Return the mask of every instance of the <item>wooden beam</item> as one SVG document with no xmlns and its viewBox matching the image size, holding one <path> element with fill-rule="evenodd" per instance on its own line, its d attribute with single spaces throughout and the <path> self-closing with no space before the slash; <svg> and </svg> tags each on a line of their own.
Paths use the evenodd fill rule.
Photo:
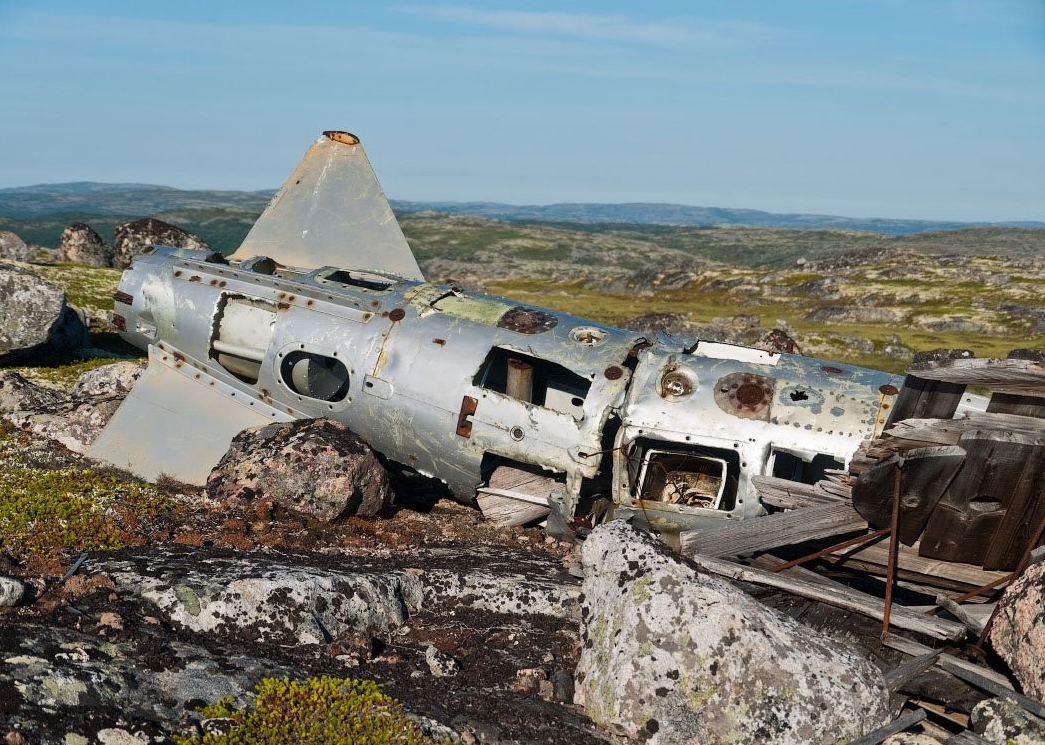
<svg viewBox="0 0 1045 745">
<path fill-rule="evenodd" d="M 927 715 L 925 711 L 920 708 L 901 716 L 892 722 L 864 735 L 848 741 L 848 745 L 877 745 L 893 735 L 903 731 L 925 719 Z"/>
<path fill-rule="evenodd" d="M 903 685 L 935 665 L 941 653 L 937 651 L 931 651 L 923 655 L 915 657 L 888 671 L 883 676 L 888 689 L 895 694 Z"/>
<path fill-rule="evenodd" d="M 985 387 L 993 391 L 1024 396 L 1039 396 L 1045 394 L 1045 366 L 1034 360 L 988 358 L 984 359 L 950 359 L 912 364 L 907 371 L 921 379 L 939 381 L 961 385 L 973 385 Z"/>
<path fill-rule="evenodd" d="M 830 585 L 809 582 L 707 556 L 698 556 L 689 557 L 698 566 L 714 574 L 731 579 L 770 587 L 865 615 L 880 621 L 884 616 L 884 605 L 881 599 L 852 589 L 837 583 Z M 908 611 L 901 607 L 894 607 L 891 616 L 891 623 L 898 628 L 917 632 L 941 640 L 958 641 L 965 638 L 966 632 L 964 625 Z"/>
<path fill-rule="evenodd" d="M 729 523 L 720 527 L 703 530 L 682 531 L 680 535 L 681 551 L 684 556 L 733 556 L 866 529 L 867 523 L 855 510 L 850 502 L 837 502 L 792 510 L 763 517 Z"/>
<path fill-rule="evenodd" d="M 1013 685 L 1006 677 L 994 671 L 972 662 L 944 653 L 939 656 L 941 660 L 946 659 L 951 666 L 962 667 L 992 681 L 998 687 L 1013 691 Z M 881 639 L 883 644 L 888 647 L 912 656 L 919 657 L 935 651 L 929 647 L 913 640 L 891 633 L 885 633 Z M 938 665 L 942 667 L 942 664 L 938 661 Z"/>
<path fill-rule="evenodd" d="M 999 685 L 989 677 L 982 674 L 979 670 L 971 669 L 964 665 L 954 664 L 952 656 L 941 656 L 939 663 L 942 668 L 964 681 L 994 695 L 1013 701 L 1022 708 L 1038 717 L 1045 717 L 1045 705 L 1016 692 L 1004 686 Z"/>
</svg>

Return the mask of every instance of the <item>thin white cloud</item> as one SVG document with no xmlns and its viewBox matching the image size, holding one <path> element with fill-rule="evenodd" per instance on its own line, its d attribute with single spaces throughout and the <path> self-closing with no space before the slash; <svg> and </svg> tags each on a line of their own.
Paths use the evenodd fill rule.
<svg viewBox="0 0 1045 745">
<path fill-rule="evenodd" d="M 414 15 L 469 26 L 500 30 L 511 33 L 578 38 L 602 41 L 663 47 L 714 46 L 761 41 L 780 35 L 781 31 L 762 24 L 709 22 L 686 18 L 669 18 L 653 21 L 639 21 L 620 15 L 605 15 L 559 12 L 542 12 L 511 10 L 487 10 L 469 6 L 434 7 L 430 6 L 406 6 L 400 9 Z"/>
</svg>

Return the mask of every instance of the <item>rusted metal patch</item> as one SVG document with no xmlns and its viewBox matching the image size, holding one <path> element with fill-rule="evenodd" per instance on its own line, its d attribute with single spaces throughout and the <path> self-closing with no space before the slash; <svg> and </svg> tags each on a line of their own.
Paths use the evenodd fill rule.
<svg viewBox="0 0 1045 745">
<path fill-rule="evenodd" d="M 719 407 L 726 412 L 742 418 L 768 421 L 773 394 L 773 381 L 769 377 L 747 373 L 733 373 L 720 378 L 715 387 L 714 398 Z"/>
<path fill-rule="evenodd" d="M 124 332 L 127 330 L 126 323 L 126 319 L 121 315 L 113 313 L 111 316 L 111 323 L 113 327 L 120 331 Z"/>
<path fill-rule="evenodd" d="M 539 309 L 517 306 L 504 313 L 498 321 L 497 326 L 503 328 L 523 334 L 538 334 L 549 330 L 557 325 L 559 319 L 554 315 Z"/>
<path fill-rule="evenodd" d="M 133 296 L 125 292 L 117 290 L 119 291 L 114 292 L 112 297 L 114 302 L 129 305 L 133 305 Z"/>
<path fill-rule="evenodd" d="M 348 132 L 342 131 L 324 131 L 322 135 L 329 139 L 339 143 L 352 146 L 357 145 L 361 142 L 358 137 Z"/>
<path fill-rule="evenodd" d="M 604 372 L 605 379 L 613 381 L 618 380 L 623 376 L 623 369 L 616 365 L 611 365 L 606 368 Z"/>
<path fill-rule="evenodd" d="M 476 413 L 478 400 L 469 396 L 464 396 L 462 400 L 456 431 L 459 436 L 466 438 L 470 438 L 472 430 L 473 424 L 469 418 Z"/>
<path fill-rule="evenodd" d="M 388 317 L 391 321 L 396 322 L 400 321 L 404 319 L 406 314 L 404 309 L 400 308 L 396 308 L 389 311 Z"/>
</svg>

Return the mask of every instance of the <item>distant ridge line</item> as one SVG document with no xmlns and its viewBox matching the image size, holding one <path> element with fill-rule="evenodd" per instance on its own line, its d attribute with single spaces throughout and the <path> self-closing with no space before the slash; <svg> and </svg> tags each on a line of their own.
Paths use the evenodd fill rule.
<svg viewBox="0 0 1045 745">
<path fill-rule="evenodd" d="M 900 235 L 977 227 L 1045 229 L 1045 221 L 978 222 L 942 221 L 882 218 L 854 218 L 819 214 L 775 213 L 754 209 L 692 206 L 666 203 L 561 203 L 546 205 L 516 205 L 478 201 L 466 202 L 389 200 L 399 214 L 433 211 L 510 221 L 530 221 L 587 224 L 609 223 L 682 227 L 740 226 L 818 230 L 830 229 L 863 231 L 891 235 Z M 150 215 L 184 209 L 232 209 L 261 212 L 276 191 L 184 190 L 166 186 L 128 183 L 72 182 L 0 189 L 0 216 L 21 218 L 70 213 L 89 215 Z"/>
</svg>

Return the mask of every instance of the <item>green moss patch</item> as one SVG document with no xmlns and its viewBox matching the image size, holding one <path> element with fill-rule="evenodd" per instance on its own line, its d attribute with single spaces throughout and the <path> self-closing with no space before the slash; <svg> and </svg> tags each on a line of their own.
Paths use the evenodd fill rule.
<svg viewBox="0 0 1045 745">
<path fill-rule="evenodd" d="M 64 468 L 52 470 L 22 465 L 19 451 L 27 445 L 28 438 L 5 425 L 0 430 L 0 456 L 4 464 L 0 471 L 0 544 L 4 551 L 21 559 L 50 558 L 82 551 L 114 550 L 126 546 L 142 523 L 155 519 L 160 513 L 174 508 L 175 503 L 148 484 L 124 481 L 111 474 L 89 469 Z"/>
<path fill-rule="evenodd" d="M 204 718 L 228 718 L 236 723 L 227 735 L 211 733 L 193 737 L 174 737 L 178 745 L 284 745 L 289 742 L 304 745 L 425 745 L 436 742 L 422 732 L 419 726 L 403 714 L 401 704 L 383 693 L 380 685 L 372 681 L 333 678 L 325 676 L 302 681 L 267 678 L 256 687 L 256 697 L 252 707 L 241 710 L 234 707 L 230 696 L 200 710 Z"/>
</svg>

